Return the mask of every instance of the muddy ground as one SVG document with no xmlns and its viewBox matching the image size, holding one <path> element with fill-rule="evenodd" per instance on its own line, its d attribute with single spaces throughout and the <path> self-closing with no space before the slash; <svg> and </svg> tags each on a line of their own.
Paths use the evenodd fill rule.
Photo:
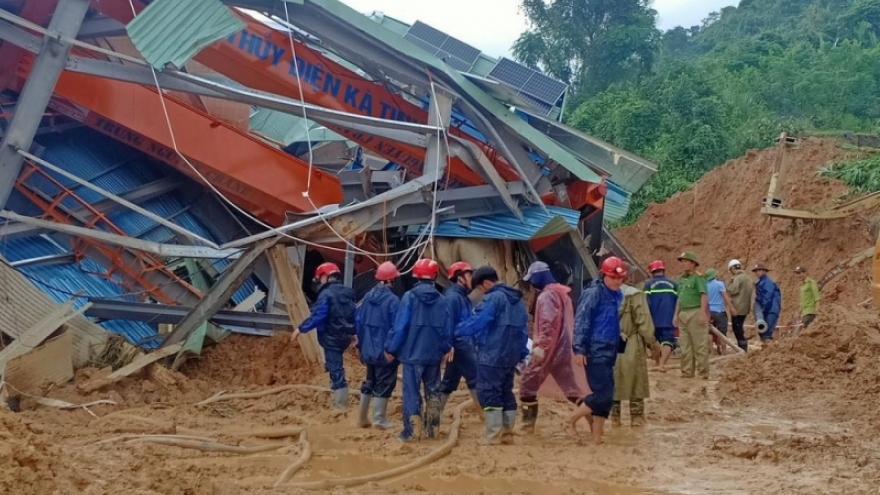
<svg viewBox="0 0 880 495">
<path fill-rule="evenodd" d="M 710 382 L 681 378 L 675 370 L 650 372 L 652 397 L 648 402 L 648 426 L 609 428 L 605 446 L 588 444 L 583 423 L 581 439 L 565 435 L 561 424 L 572 405 L 544 399 L 535 436 L 517 436 L 514 446 L 485 447 L 478 444 L 483 428 L 474 411 L 465 411 L 458 443 L 449 454 L 405 474 L 355 487 L 324 489 L 316 493 L 384 494 L 445 493 L 468 494 L 876 494 L 880 488 L 880 321 L 870 304 L 870 273 L 867 261 L 825 288 L 821 314 L 812 328 L 796 338 L 785 338 L 749 353 L 713 364 Z M 174 383 L 135 376 L 97 393 L 82 395 L 75 386 L 100 374 L 98 370 L 79 370 L 74 384 L 40 392 L 45 396 L 77 403 L 109 398 L 118 404 L 62 411 L 23 400 L 20 413 L 0 411 L 0 494 L 219 494 L 315 493 L 295 486 L 299 483 L 365 475 L 404 465 L 439 448 L 448 438 L 456 396 L 444 417 L 441 439 L 405 445 L 396 442 L 398 430 L 382 431 L 355 427 L 356 390 L 364 371 L 351 355 L 346 363 L 353 393 L 347 415 L 329 411 L 326 374 L 320 368 L 306 365 L 299 350 L 281 334 L 271 339 L 235 335 L 184 366 Z M 617 232 L 642 263 L 659 256 L 670 264 L 682 249 L 695 249 L 705 261 L 704 266 L 720 268 L 733 256 L 750 264 L 760 260 L 770 263 L 784 293 L 786 319 L 796 305 L 793 266 L 803 263 L 817 275 L 873 243 L 877 219 L 869 214 L 826 223 L 767 220 L 758 213 L 774 151 L 753 152 L 708 174 L 699 184 L 662 205 L 653 205 L 637 224 Z M 810 139 L 794 152 L 793 171 L 781 187 L 787 205 L 802 208 L 832 205 L 846 191 L 842 185 L 815 175 L 819 167 L 852 154 L 832 141 Z M 210 452 L 119 439 L 120 435 L 172 433 L 212 438 L 222 444 L 272 449 L 251 454 Z M 256 429 L 304 426 L 312 455 L 288 483 L 274 487 L 281 473 L 299 459 L 304 449 L 296 436 L 271 440 L 254 437 Z M 261 397 L 196 405 L 219 392 L 262 391 L 289 384 L 314 385 Z M 399 422 L 399 399 L 393 399 L 394 419 Z"/>
<path fill-rule="evenodd" d="M 486 447 L 478 444 L 483 426 L 473 411 L 465 411 L 460 441 L 449 455 L 404 475 L 363 486 L 317 491 L 323 493 L 613 494 L 694 494 L 698 493 L 829 494 L 876 493 L 880 482 L 875 394 L 859 401 L 860 379 L 877 389 L 876 357 L 867 358 L 880 348 L 880 331 L 870 325 L 842 337 L 817 337 L 813 332 L 799 338 L 801 359 L 827 361 L 830 366 L 797 366 L 781 374 L 779 366 L 791 366 L 792 341 L 782 341 L 748 357 L 727 359 L 725 366 L 715 365 L 709 382 L 679 378 L 677 371 L 651 372 L 652 398 L 648 404 L 648 426 L 609 428 L 605 446 L 588 444 L 583 423 L 583 439 L 565 435 L 561 423 L 572 407 L 564 402 L 543 401 L 536 436 L 517 436 L 514 446 Z M 355 397 L 347 414 L 334 414 L 327 408 L 328 394 L 318 390 L 293 390 L 256 399 L 219 402 L 203 407 L 194 404 L 219 392 L 258 391 L 293 382 L 326 386 L 324 372 L 303 366 L 298 351 L 283 338 L 233 337 L 204 355 L 199 369 L 223 368 L 249 381 L 253 375 L 227 359 L 229 353 L 266 355 L 258 365 L 275 377 L 261 386 L 207 378 L 191 367 L 187 372 L 195 375 L 166 390 L 142 378 L 128 379 L 109 390 L 82 396 L 72 386 L 48 392 L 51 396 L 76 403 L 103 398 L 117 400 L 118 406 L 98 405 L 86 410 L 60 411 L 23 401 L 21 414 L 0 412 L 0 493 L 37 494 L 230 494 L 307 493 L 290 485 L 274 488 L 278 476 L 302 453 L 295 437 L 275 441 L 229 435 L 272 427 L 305 426 L 313 453 L 311 459 L 289 483 L 365 475 L 406 464 L 443 444 L 452 420 L 445 416 L 442 439 L 404 445 L 396 441 L 397 430 L 383 431 L 355 427 Z M 283 449 L 247 455 L 204 452 L 171 446 L 107 440 L 127 434 L 162 434 L 175 433 L 215 437 L 222 443 L 243 445 L 290 444 Z M 847 384 L 838 390 L 831 386 L 809 387 L 816 378 Z M 350 375 L 360 378 L 364 370 L 352 362 Z M 831 358 L 822 358 L 822 349 L 835 342 Z M 285 376 L 286 367 L 295 363 L 299 372 Z"/>
</svg>

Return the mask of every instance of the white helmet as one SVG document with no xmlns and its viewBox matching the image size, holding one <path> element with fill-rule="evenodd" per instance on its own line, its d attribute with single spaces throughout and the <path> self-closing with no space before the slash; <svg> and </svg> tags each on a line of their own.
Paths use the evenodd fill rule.
<svg viewBox="0 0 880 495">
<path fill-rule="evenodd" d="M 741 268 L 742 265 L 740 261 L 736 259 L 733 259 L 729 261 L 728 266 L 728 270 L 730 270 L 734 268 L 735 267 Z"/>
</svg>

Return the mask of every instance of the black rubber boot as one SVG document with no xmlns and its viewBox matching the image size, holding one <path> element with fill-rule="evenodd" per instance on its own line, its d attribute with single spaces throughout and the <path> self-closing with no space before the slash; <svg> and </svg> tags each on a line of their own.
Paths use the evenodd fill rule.
<svg viewBox="0 0 880 495">
<path fill-rule="evenodd" d="M 538 408 L 539 406 L 537 401 L 533 402 L 522 402 L 522 431 L 531 434 L 535 432 L 537 416 L 538 416 Z"/>
</svg>

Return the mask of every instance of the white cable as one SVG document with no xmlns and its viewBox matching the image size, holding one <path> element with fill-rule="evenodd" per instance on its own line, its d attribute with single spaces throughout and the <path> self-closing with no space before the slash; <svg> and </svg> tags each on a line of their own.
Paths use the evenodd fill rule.
<svg viewBox="0 0 880 495">
<path fill-rule="evenodd" d="M 267 232 L 282 236 L 303 244 L 338 252 L 347 253 L 349 249 L 342 249 L 316 243 L 295 237 L 263 222 L 238 206 L 217 189 L 179 150 L 162 89 L 159 83 L 155 67 L 150 66 L 155 86 L 159 94 L 160 101 L 172 143 L 172 146 L 176 153 L 201 180 L 220 198 L 235 210 L 256 223 L 266 228 Z M 331 230 L 344 242 L 354 250 L 368 256 L 375 262 L 371 255 L 386 256 L 399 253 L 375 253 L 367 251 L 355 246 L 337 233 L 331 226 Z M 138 15 L 132 0 L 129 0 L 133 16 Z M 415 245 L 400 253 L 404 254 L 413 249 L 417 249 L 419 245 Z M 318 212 L 321 219 L 329 226 L 322 214 Z M 310 170 L 311 172 L 311 159 L 310 161 Z M 312 178 L 310 172 L 309 180 Z"/>
</svg>

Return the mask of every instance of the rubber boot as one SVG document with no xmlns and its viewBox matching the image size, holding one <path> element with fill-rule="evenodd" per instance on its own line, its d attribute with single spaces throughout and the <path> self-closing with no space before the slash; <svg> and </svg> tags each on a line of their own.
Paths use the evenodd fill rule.
<svg viewBox="0 0 880 495">
<path fill-rule="evenodd" d="M 506 444 L 514 444 L 514 429 L 517 413 L 516 409 L 511 411 L 504 411 L 502 415 L 502 422 L 503 426 L 502 428 L 501 443 Z"/>
<path fill-rule="evenodd" d="M 643 399 L 636 400 L 631 400 L 629 404 L 630 409 L 631 423 L 631 427 L 640 427 L 645 426 L 646 422 L 645 415 L 645 404 Z"/>
<path fill-rule="evenodd" d="M 332 408 L 339 410 L 344 410 L 347 408 L 349 391 L 348 387 L 344 387 L 333 391 L 332 400 Z"/>
<path fill-rule="evenodd" d="M 480 403 L 476 390 L 469 389 L 469 393 L 471 398 L 474 402 L 476 409 L 481 421 L 485 422 L 485 413 Z"/>
<path fill-rule="evenodd" d="M 363 428 L 367 428 L 371 426 L 371 423 L 369 417 L 369 413 L 372 397 L 372 395 L 362 393 L 360 396 L 359 412 L 358 417 L 358 425 Z"/>
<path fill-rule="evenodd" d="M 524 433 L 533 434 L 535 431 L 536 423 L 538 412 L 538 402 L 522 402 L 522 429 Z"/>
<path fill-rule="evenodd" d="M 490 411 L 485 411 L 485 438 L 479 442 L 483 445 L 500 445 L 503 427 L 503 412 L 499 410 L 492 410 Z"/>
<path fill-rule="evenodd" d="M 748 350 L 748 340 L 740 340 L 742 341 L 737 341 L 738 347 L 740 347 L 742 350 L 747 352 Z"/>
<path fill-rule="evenodd" d="M 380 429 L 387 429 L 394 428 L 396 425 L 387 420 L 387 413 L 388 399 L 376 397 L 373 402 L 373 426 Z"/>
<path fill-rule="evenodd" d="M 425 436 L 432 439 L 438 437 L 441 412 L 440 406 L 441 404 L 441 396 L 439 395 L 431 395 L 427 397 L 425 413 L 424 428 Z"/>
<path fill-rule="evenodd" d="M 610 415 L 612 422 L 612 427 L 620 427 L 622 423 L 621 422 L 621 401 L 614 401 L 611 411 Z"/>
</svg>

